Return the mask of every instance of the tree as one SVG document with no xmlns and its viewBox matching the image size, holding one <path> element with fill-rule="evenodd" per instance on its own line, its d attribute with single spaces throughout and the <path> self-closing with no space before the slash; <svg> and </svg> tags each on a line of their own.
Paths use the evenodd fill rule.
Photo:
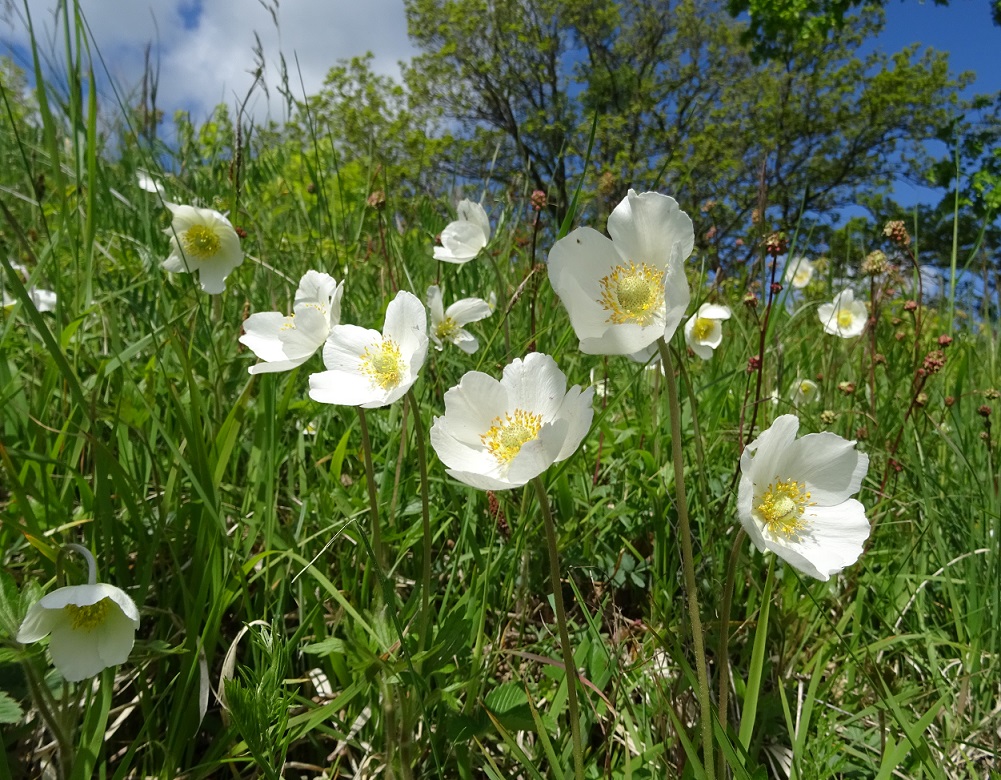
<svg viewBox="0 0 1001 780">
<path fill-rule="evenodd" d="M 857 50 L 882 22 L 878 11 L 848 20 L 843 35 L 819 43 L 794 45 L 781 59 L 756 64 L 743 37 L 747 26 L 731 19 L 721 2 L 614 0 L 406 0 L 411 37 L 422 52 L 406 75 L 414 98 L 436 104 L 462 128 L 463 153 L 454 169 L 458 175 L 479 176 L 491 166 L 497 183 L 522 173 L 534 187 L 549 192 L 559 218 L 568 205 L 571 189 L 582 174 L 599 197 L 591 206 L 603 213 L 629 189 L 660 188 L 676 196 L 696 219 L 704 247 L 724 250 L 754 231 L 752 223 L 793 227 L 804 212 L 827 213 L 853 203 L 862 192 L 886 190 L 894 179 L 921 166 L 923 142 L 948 121 L 961 81 L 950 79 L 945 54 L 908 49 L 891 56 L 876 52 L 861 58 Z M 589 168 L 582 167 L 593 115 L 600 117 Z"/>
</svg>

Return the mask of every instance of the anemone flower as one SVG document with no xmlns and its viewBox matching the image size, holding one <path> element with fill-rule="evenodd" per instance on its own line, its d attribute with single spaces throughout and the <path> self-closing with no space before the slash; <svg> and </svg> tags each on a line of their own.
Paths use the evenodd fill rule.
<svg viewBox="0 0 1001 780">
<path fill-rule="evenodd" d="M 589 428 L 593 415 L 593 387 L 583 391 L 576 385 L 567 390 L 565 376 L 550 356 L 532 352 L 523 359 L 516 359 L 504 368 L 501 381 L 477 371 L 467 372 L 458 385 L 445 392 L 445 415 L 435 418 L 430 432 L 431 444 L 452 477 L 478 489 L 499 490 L 521 487 L 555 463 L 564 460 L 575 452 Z"/>
<path fill-rule="evenodd" d="M 301 279 L 295 295 L 292 314 L 286 316 L 278 312 L 262 312 L 251 315 L 244 323 L 244 334 L 238 339 L 263 361 L 248 368 L 250 374 L 286 371 L 303 364 L 325 343 L 331 328 L 339 323 L 343 283 L 339 283 L 328 274 L 310 270 Z"/>
<path fill-rule="evenodd" d="M 824 581 L 858 559 L 870 530 L 862 504 L 851 497 L 859 490 L 868 468 L 869 458 L 856 450 L 854 443 L 828 431 L 796 438 L 799 422 L 795 415 L 782 415 L 744 450 L 740 460 L 741 476 L 738 493 L 738 510 L 741 523 L 758 550 L 773 552 L 803 573 Z"/>
<path fill-rule="evenodd" d="M 474 259 L 489 241 L 491 231 L 489 219 L 482 205 L 468 200 L 462 200 L 457 207 L 457 220 L 448 224 L 441 234 L 441 246 L 434 249 L 434 259 L 455 264 L 462 264 Z"/>
<path fill-rule="evenodd" d="M 161 265 L 166 271 L 177 273 L 198 272 L 200 285 L 203 291 L 210 294 L 217 294 L 224 291 L 226 277 L 243 262 L 243 253 L 238 236 L 228 219 L 216 210 L 169 203 L 165 206 L 174 214 L 171 226 L 163 231 L 170 236 L 171 253 Z"/>
<path fill-rule="evenodd" d="M 794 288 L 799 289 L 805 288 L 811 280 L 815 270 L 812 262 L 805 257 L 801 256 L 795 256 L 788 259 L 784 271 L 784 279 L 786 283 L 791 284 Z"/>
<path fill-rule="evenodd" d="M 637 193 L 630 189 L 625 199 L 616 206 L 606 224 L 611 240 L 590 227 L 578 228 L 556 243 L 549 254 L 549 277 L 553 288 L 566 308 L 583 353 L 608 355 L 635 353 L 654 343 L 658 338 L 671 339 L 691 299 L 683 264 L 695 245 L 692 221 L 673 198 L 655 192 Z"/>
<path fill-rule="evenodd" d="M 819 388 L 816 382 L 808 379 L 800 379 L 795 382 L 793 386 L 792 397 L 793 403 L 797 405 L 802 405 L 807 404 L 816 399 L 819 393 Z"/>
<path fill-rule="evenodd" d="M 51 634 L 49 651 L 53 664 L 67 681 L 75 682 L 94 676 L 106 668 L 124 663 L 132 650 L 136 631 L 140 622 L 138 609 L 129 595 L 113 585 L 96 582 L 96 567 L 90 551 L 76 545 L 67 545 L 86 554 L 90 572 L 88 584 L 60 587 L 30 606 L 16 636 L 17 641 L 24 644 L 38 641 Z"/>
<path fill-rule="evenodd" d="M 850 288 L 846 288 L 835 297 L 832 303 L 821 304 L 818 309 L 818 315 L 826 333 L 844 338 L 850 338 L 860 336 L 865 328 L 868 317 L 865 305 L 862 301 L 855 301 L 853 292 Z"/>
<path fill-rule="evenodd" d="M 400 291 L 387 308 L 383 332 L 350 325 L 336 325 L 332 327 L 323 349 L 323 359 L 328 370 L 309 376 L 310 397 L 322 403 L 373 408 L 385 406 L 402 397 L 415 382 L 426 357 L 428 344 L 426 311 L 418 298 L 407 291 Z"/>
<path fill-rule="evenodd" d="M 719 346 L 722 340 L 722 330 L 721 321 L 731 318 L 731 312 L 729 308 L 722 305 L 703 303 L 698 310 L 695 316 L 691 317 L 686 324 L 684 331 L 686 343 L 698 357 L 704 360 L 711 358 L 714 350 Z"/>
<path fill-rule="evenodd" d="M 427 292 L 427 304 L 430 315 L 430 338 L 438 351 L 442 350 L 444 342 L 450 342 L 469 355 L 478 349 L 478 339 L 463 328 L 466 324 L 484 319 L 492 314 L 493 310 L 489 302 L 479 298 L 465 298 L 454 302 L 447 309 L 443 309 L 443 298 L 438 285 L 431 285 Z"/>
</svg>

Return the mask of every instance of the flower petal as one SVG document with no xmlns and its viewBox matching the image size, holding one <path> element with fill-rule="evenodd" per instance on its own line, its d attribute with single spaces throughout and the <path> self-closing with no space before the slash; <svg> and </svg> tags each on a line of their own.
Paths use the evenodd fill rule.
<svg viewBox="0 0 1001 780">
<path fill-rule="evenodd" d="M 630 189 L 627 196 L 618 204 L 609 217 L 607 227 L 616 249 L 624 260 L 651 265 L 664 270 L 673 259 L 682 262 L 690 256 L 694 246 L 694 229 L 692 221 L 673 198 L 656 192 L 646 192 L 639 194 Z"/>
</svg>

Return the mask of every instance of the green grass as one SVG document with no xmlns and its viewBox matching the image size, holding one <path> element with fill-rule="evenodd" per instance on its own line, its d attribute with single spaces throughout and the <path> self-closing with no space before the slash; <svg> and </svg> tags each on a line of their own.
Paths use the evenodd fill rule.
<svg viewBox="0 0 1001 780">
<path fill-rule="evenodd" d="M 229 172 L 235 136 L 226 122 L 190 130 L 165 181 L 170 199 L 233 210 L 247 256 L 219 298 L 202 295 L 193 276 L 165 274 L 168 215 L 156 197 L 135 188 L 134 170 L 154 167 L 157 154 L 129 135 L 122 111 L 122 138 L 101 136 L 86 58 L 70 56 L 68 101 L 36 89 L 37 121 L 5 85 L 0 133 L 0 269 L 14 304 L 0 319 L 0 542 L 4 560 L 0 608 L 0 704 L 5 752 L 0 777 L 39 776 L 48 764 L 65 777 L 370 777 L 573 777 L 567 686 L 549 590 L 542 514 L 531 486 L 491 497 L 450 480 L 432 454 L 428 478 L 432 553 L 429 632 L 420 633 L 422 537 L 418 437 L 444 409 L 441 396 L 470 369 L 496 374 L 531 346 L 554 356 L 572 384 L 607 375 L 608 386 L 580 452 L 543 475 L 555 514 L 574 658 L 586 682 L 580 691 L 587 778 L 700 777 L 703 764 L 695 658 L 685 607 L 667 394 L 662 375 L 625 359 L 584 356 L 543 270 L 528 276 L 553 242 L 549 225 L 533 258 L 527 191 L 489 205 L 498 232 L 481 258 L 462 267 L 438 267 L 431 259 L 432 240 L 450 218 L 446 199 L 402 198 L 389 187 L 382 212 L 365 205 L 370 191 L 386 186 L 368 160 L 335 160 L 323 128 L 312 128 L 308 149 L 279 140 L 241 154 L 240 192 Z M 780 292 L 762 338 L 767 292 L 754 309 L 740 301 L 759 281 L 736 272 L 713 288 L 700 283 L 701 256 L 688 262 L 695 305 L 708 294 L 734 308 L 722 345 L 708 363 L 689 357 L 676 335 L 685 475 L 711 688 L 718 690 L 721 600 L 738 527 L 734 484 L 741 442 L 782 413 L 798 412 L 804 431 L 830 430 L 858 441 L 873 460 L 860 497 L 874 529 L 866 554 L 831 583 L 818 583 L 739 542 L 728 648 L 732 681 L 726 713 L 713 695 L 713 744 L 733 777 L 981 777 L 1001 767 L 998 700 L 1001 503 L 998 492 L 997 435 L 978 407 L 997 409 L 998 345 L 995 324 L 967 320 L 952 331 L 948 301 L 908 313 L 900 279 L 856 293 L 882 301 L 874 332 L 849 341 L 822 334 L 815 311 L 833 295 L 830 271 L 802 293 Z M 291 374 L 248 376 L 253 357 L 237 341 L 248 313 L 289 308 L 297 279 L 310 267 L 346 280 L 342 321 L 378 329 L 395 284 L 422 297 L 430 283 L 440 282 L 447 298 L 496 293 L 495 315 L 472 327 L 483 345 L 475 355 L 432 350 L 407 411 L 403 402 L 367 414 L 387 566 L 374 566 L 358 414 L 308 400 L 307 375 L 322 368 L 319 356 Z M 24 610 L 44 590 L 82 578 L 76 562 L 57 553 L 69 541 L 85 545 L 97 555 L 101 579 L 126 589 L 141 607 L 142 623 L 130 661 L 88 684 L 66 685 L 51 673 L 43 649 L 13 641 Z M 916 371 L 941 334 L 954 332 L 945 367 L 916 386 Z M 58 292 L 56 312 L 38 313 L 11 261 L 27 266 L 32 284 Z M 788 401 L 794 379 L 820 375 L 821 399 L 798 410 Z M 59 753 L 38 708 L 52 706 L 69 742 Z M 746 366 L 763 343 L 761 385 Z"/>
</svg>

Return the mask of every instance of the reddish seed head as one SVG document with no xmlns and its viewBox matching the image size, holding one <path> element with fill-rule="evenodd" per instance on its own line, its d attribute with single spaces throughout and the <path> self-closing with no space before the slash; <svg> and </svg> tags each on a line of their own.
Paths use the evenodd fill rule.
<svg viewBox="0 0 1001 780">
<path fill-rule="evenodd" d="M 908 300 L 904 305 L 905 311 L 912 312 L 917 309 L 917 302 L 914 300 Z"/>
<path fill-rule="evenodd" d="M 761 358 L 755 354 L 748 359 L 747 368 L 747 373 L 753 373 L 759 371 L 761 367 Z"/>
<path fill-rule="evenodd" d="M 953 340 L 950 336 L 942 334 L 938 338 L 938 342 L 939 346 L 944 348 L 950 346 Z"/>
<path fill-rule="evenodd" d="M 978 408 L 977 413 L 984 418 L 988 418 L 991 414 L 992 410 L 989 405 L 984 404 Z"/>
</svg>

